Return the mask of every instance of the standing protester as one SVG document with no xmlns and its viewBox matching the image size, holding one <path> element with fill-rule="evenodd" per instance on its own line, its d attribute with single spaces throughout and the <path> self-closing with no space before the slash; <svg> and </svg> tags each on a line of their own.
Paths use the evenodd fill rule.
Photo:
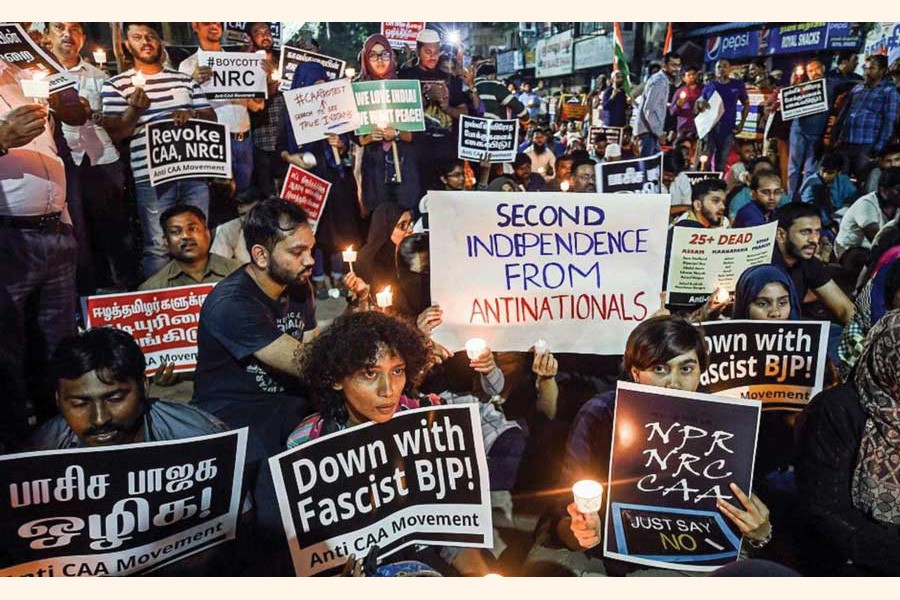
<svg viewBox="0 0 900 600">
<path fill-rule="evenodd" d="M 601 93 L 602 111 L 604 125 L 614 127 L 624 127 L 627 123 L 626 114 L 631 100 L 624 88 L 624 77 L 620 71 L 616 70 L 611 73 L 612 84 Z"/>
<path fill-rule="evenodd" d="M 829 114 L 827 110 L 820 113 L 797 118 L 792 121 L 790 128 L 790 143 L 788 173 L 788 192 L 793 200 L 799 199 L 801 184 L 814 173 L 816 157 L 819 151 Z M 820 59 L 814 59 L 807 62 L 806 67 L 806 74 L 811 82 L 823 79 L 824 75 L 824 66 Z M 829 101 L 833 100 L 834 88 L 833 82 L 826 78 L 826 93 Z"/>
<path fill-rule="evenodd" d="M 531 170 L 544 178 L 545 182 L 549 182 L 553 179 L 556 159 L 554 152 L 547 147 L 547 140 L 552 137 L 545 129 L 537 128 L 533 130 L 531 145 L 523 153 L 529 157 L 531 164 Z"/>
<path fill-rule="evenodd" d="M 263 108 L 259 111 L 250 113 L 253 150 L 253 182 L 263 197 L 272 197 L 281 189 L 275 183 L 283 179 L 287 166 L 280 156 L 286 147 L 285 132 L 283 120 L 285 111 L 284 99 L 279 89 L 281 78 L 274 79 L 271 74 L 268 83 L 268 97 Z M 250 51 L 264 51 L 266 59 L 264 65 L 266 72 L 274 74 L 274 65 L 278 64 L 279 56 L 275 50 L 269 22 L 248 22 L 246 31 L 251 41 Z"/>
<path fill-rule="evenodd" d="M 694 105 L 700 96 L 702 89 L 697 80 L 697 68 L 692 65 L 687 65 L 684 70 L 682 78 L 683 84 L 676 89 L 674 99 L 669 108 L 670 114 L 676 117 L 676 136 L 675 141 L 676 145 L 684 141 L 690 141 L 692 146 L 691 156 L 693 156 L 697 138 L 694 120 Z"/>
<path fill-rule="evenodd" d="M 542 191 L 546 185 L 545 178 L 538 174 L 532 172 L 532 160 L 526 153 L 518 153 L 515 158 L 512 164 L 514 176 L 517 184 L 521 185 L 524 191 Z"/>
<path fill-rule="evenodd" d="M 523 104 L 528 111 L 529 115 L 532 120 L 537 120 L 541 106 L 541 100 L 538 94 L 532 90 L 531 84 L 527 81 L 520 84 L 520 92 L 517 99 Z"/>
<path fill-rule="evenodd" d="M 665 129 L 665 122 L 668 109 L 669 85 L 679 74 L 682 64 L 680 56 L 674 52 L 664 54 L 662 66 L 658 72 L 651 76 L 644 87 L 639 108 L 635 133 L 640 142 L 640 156 L 645 157 L 653 155 L 661 151 L 661 144 L 666 143 L 667 135 Z"/>
<path fill-rule="evenodd" d="M 718 93 L 722 100 L 723 112 L 721 117 L 709 133 L 707 149 L 711 158 L 713 169 L 723 171 L 733 144 L 735 134 L 742 131 L 750 110 L 750 104 L 745 85 L 742 81 L 729 77 L 730 61 L 722 59 L 716 63 L 716 80 L 706 84 L 703 90 L 701 99 L 697 103 L 697 113 L 702 112 L 709 109 L 709 100 L 714 93 Z M 735 125 L 737 117 L 737 101 L 741 101 L 742 109 L 740 121 Z"/>
<path fill-rule="evenodd" d="M 843 94 L 851 90 L 856 84 L 861 82 L 862 78 L 856 72 L 859 60 L 859 56 L 856 50 L 849 49 L 839 51 L 836 58 L 836 65 L 827 75 L 834 85 L 834 100 Z"/>
<path fill-rule="evenodd" d="M 487 63 L 479 66 L 477 72 L 477 77 L 474 82 L 479 97 L 484 107 L 484 117 L 491 119 L 505 119 L 516 118 L 520 120 L 522 125 L 528 122 L 530 115 L 529 111 L 516 96 L 513 92 L 509 91 L 503 84 L 496 79 L 496 68 L 494 64 Z"/>
</svg>

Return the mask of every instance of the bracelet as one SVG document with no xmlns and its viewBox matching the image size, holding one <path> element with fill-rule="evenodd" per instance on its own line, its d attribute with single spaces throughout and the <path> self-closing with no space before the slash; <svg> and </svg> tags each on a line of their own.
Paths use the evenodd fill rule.
<svg viewBox="0 0 900 600">
<path fill-rule="evenodd" d="M 748 538 L 748 543 L 755 549 L 761 549 L 767 545 L 772 539 L 773 527 L 770 521 L 770 528 L 767 536 L 760 540 L 756 540 L 752 538 Z"/>
</svg>

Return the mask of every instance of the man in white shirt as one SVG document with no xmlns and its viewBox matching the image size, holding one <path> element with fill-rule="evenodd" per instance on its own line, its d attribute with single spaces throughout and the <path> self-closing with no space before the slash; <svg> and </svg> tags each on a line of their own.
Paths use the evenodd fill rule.
<svg viewBox="0 0 900 600">
<path fill-rule="evenodd" d="M 878 185 L 878 190 L 857 199 L 846 212 L 840 223 L 840 228 L 836 237 L 834 250 L 842 266 L 849 269 L 853 268 L 856 274 L 865 263 L 873 240 L 883 226 L 897 215 L 900 204 L 900 167 L 890 167 L 882 172 Z"/>
</svg>

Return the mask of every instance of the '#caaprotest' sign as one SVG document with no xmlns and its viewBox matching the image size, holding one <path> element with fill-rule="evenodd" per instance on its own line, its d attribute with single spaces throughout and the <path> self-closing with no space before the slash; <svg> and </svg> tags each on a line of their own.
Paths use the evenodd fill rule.
<svg viewBox="0 0 900 600">
<path fill-rule="evenodd" d="M 198 50 L 198 64 L 202 66 L 209 66 L 212 70 L 212 78 L 200 86 L 208 99 L 215 100 L 249 98 L 267 98 L 267 75 L 263 69 L 264 55 L 254 53 L 210 52 Z"/>
<path fill-rule="evenodd" d="M 662 153 L 650 157 L 610 162 L 602 162 L 596 166 L 597 191 L 607 193 L 633 193 L 656 194 L 661 193 L 662 165 Z"/>
<path fill-rule="evenodd" d="M 488 475 L 478 407 L 471 405 L 435 407 L 399 412 L 387 423 L 361 425 L 327 435 L 269 459 L 285 530 L 297 575 L 306 576 L 342 567 L 351 553 L 361 558 L 376 544 L 384 558 L 412 544 L 482 547 L 493 545 Z"/>
<path fill-rule="evenodd" d="M 416 48 L 416 39 L 418 35 L 426 27 L 426 22 L 381 22 L 381 32 L 389 42 L 392 48 L 396 48 L 401 49 L 405 47 Z"/>
<path fill-rule="evenodd" d="M 600 126 L 592 126 L 590 129 L 590 138 L 592 145 L 596 140 L 598 141 L 604 139 L 610 144 L 615 143 L 621 145 L 623 141 L 624 133 L 624 127 Z"/>
<path fill-rule="evenodd" d="M 250 36 L 246 30 L 247 22 L 224 22 L 224 33 L 225 41 L 229 43 L 245 44 L 250 42 Z M 273 44 L 276 49 L 281 45 L 282 30 L 282 26 L 281 22 L 269 22 L 270 33 L 273 39 Z"/>
<path fill-rule="evenodd" d="M 710 360 L 709 368 L 701 376 L 701 383 L 710 393 L 732 397 L 763 401 L 763 410 L 788 408 L 799 410 L 823 388 L 828 336 L 828 322 L 761 320 L 727 320 L 702 323 Z"/>
<path fill-rule="evenodd" d="M 155 374 L 161 363 L 175 363 L 174 372 L 191 372 L 195 370 L 197 357 L 197 334 L 200 310 L 203 302 L 213 288 L 213 283 L 138 292 L 93 296 L 82 299 L 87 328 L 108 326 L 123 330 L 131 334 L 140 347 L 146 359 L 148 376 Z"/>
<path fill-rule="evenodd" d="M 180 179 L 204 177 L 223 178 L 231 178 L 231 147 L 228 126 L 216 122 L 192 119 L 182 126 L 177 126 L 172 119 L 147 123 L 145 135 L 150 182 L 154 186 Z"/>
<path fill-rule="evenodd" d="M 314 235 L 332 184 L 328 181 L 294 165 L 290 165 L 286 174 L 280 197 L 286 200 L 296 203 L 304 209 L 308 216 Z"/>
<path fill-rule="evenodd" d="M 721 498 L 740 509 L 745 510 L 728 485 L 735 482 L 749 497 L 751 486 L 761 403 L 754 401 L 719 398 L 711 395 L 619 382 L 616 399 L 604 538 L 604 556 L 644 565 L 695 571 L 709 571 L 738 559 L 742 534 L 717 507 L 717 499 Z"/>
<path fill-rule="evenodd" d="M 774 247 L 777 224 L 773 222 L 759 226 L 736 229 L 701 229 L 682 227 L 673 227 L 671 253 L 668 260 L 668 276 L 667 287 L 669 303 L 680 305 L 703 304 L 717 287 L 733 292 L 740 275 L 751 266 L 770 263 Z"/>
<path fill-rule="evenodd" d="M 780 100 L 782 115 L 782 119 L 786 121 L 801 117 L 826 112 L 830 109 L 825 79 L 819 79 L 780 89 Z"/>
<path fill-rule="evenodd" d="M 360 124 L 360 115 L 356 108 L 353 91 L 349 80 L 341 79 L 334 81 L 288 91 L 283 94 L 288 116 L 297 144 L 300 145 L 325 138 L 329 134 L 340 134 L 352 131 Z"/>
<path fill-rule="evenodd" d="M 342 78 L 346 65 L 345 61 L 306 50 L 288 46 L 283 46 L 281 50 L 279 68 L 282 77 L 279 89 L 283 92 L 290 90 L 295 73 L 299 65 L 304 62 L 315 62 L 321 64 L 324 68 L 329 81 Z"/>
<path fill-rule="evenodd" d="M 431 227 L 431 296 L 443 308 L 443 324 L 434 331 L 435 340 L 456 351 L 470 338 L 484 338 L 493 350 L 525 351 L 538 339 L 546 339 L 554 352 L 621 354 L 631 330 L 658 308 L 669 207 L 668 195 L 636 195 L 627 202 L 610 194 L 459 192 L 440 191 L 426 195 Z"/>
<path fill-rule="evenodd" d="M 356 104 L 360 114 L 362 123 L 355 132 L 358 135 L 369 135 L 378 127 L 390 126 L 399 131 L 425 131 L 424 115 L 420 82 L 413 80 L 379 80 L 375 81 L 356 82 L 352 84 Z"/>
<path fill-rule="evenodd" d="M 514 160 L 517 151 L 518 129 L 518 120 L 494 120 L 462 115 L 460 121 L 458 148 L 458 158 L 468 160 L 481 160 L 487 152 L 491 162 L 510 162 Z"/>
<path fill-rule="evenodd" d="M 68 88 L 77 86 L 77 81 L 69 77 L 59 63 L 33 41 L 18 23 L 0 23 L 0 61 L 13 65 L 22 71 L 19 75 L 19 79 L 30 79 L 36 74 L 41 74 L 48 79 L 50 92 L 55 93 Z"/>
<path fill-rule="evenodd" d="M 181 440 L 78 449 L 45 451 L 0 456 L 0 531 L 4 552 L 0 552 L 0 576 L 58 577 L 143 574 L 234 538 L 239 509 L 247 430 L 242 430 Z"/>
</svg>

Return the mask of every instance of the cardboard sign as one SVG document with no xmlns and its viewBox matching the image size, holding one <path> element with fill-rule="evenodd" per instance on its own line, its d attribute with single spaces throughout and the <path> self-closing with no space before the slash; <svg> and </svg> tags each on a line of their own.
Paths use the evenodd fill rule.
<svg viewBox="0 0 900 600">
<path fill-rule="evenodd" d="M 161 363 L 175 363 L 174 372 L 192 372 L 196 369 L 197 351 L 197 334 L 200 310 L 203 302 L 213 288 L 214 284 L 195 285 L 142 292 L 133 292 L 86 297 L 81 300 L 87 328 L 108 326 L 123 330 L 132 335 L 140 347 L 147 362 L 147 375 L 151 376 L 156 373 Z"/>
<path fill-rule="evenodd" d="M 333 81 L 342 78 L 346 65 L 345 61 L 310 51 L 288 46 L 282 46 L 279 64 L 279 69 L 282 78 L 279 87 L 280 91 L 285 92 L 290 90 L 296 69 L 303 62 L 317 62 L 323 66 L 329 81 Z"/>
<path fill-rule="evenodd" d="M 181 440 L 78 449 L 44 451 L 0 456 L 0 535 L 7 564 L 0 563 L 0 576 L 25 576 L 48 577 L 144 574 L 234 538 L 239 511 L 247 434 L 245 429 Z"/>
<path fill-rule="evenodd" d="M 487 152 L 491 162 L 511 162 L 515 159 L 518 143 L 518 119 L 496 120 L 461 115 L 460 120 L 458 148 L 458 155 L 459 159 L 480 161 Z"/>
<path fill-rule="evenodd" d="M 334 81 L 292 90 L 283 93 L 284 100 L 291 126 L 298 145 L 323 139 L 330 134 L 341 134 L 353 131 L 361 122 L 359 113 L 356 108 L 353 91 L 349 80 L 341 79 Z"/>
<path fill-rule="evenodd" d="M 716 171 L 681 171 L 686 177 L 692 187 L 705 180 L 712 179 L 722 179 L 723 173 Z"/>
<path fill-rule="evenodd" d="M 426 22 L 381 22 L 381 34 L 386 37 L 392 48 L 397 49 L 407 48 L 416 49 L 416 37 L 426 26 Z"/>
<path fill-rule="evenodd" d="M 285 177 L 280 196 L 283 199 L 296 203 L 305 210 L 309 218 L 309 223 L 315 235 L 319 221 L 332 184 L 328 181 L 317 176 L 294 165 L 290 165 Z"/>
<path fill-rule="evenodd" d="M 592 126 L 590 129 L 590 138 L 592 145 L 595 139 L 601 139 L 605 138 L 608 144 L 616 143 L 617 144 L 622 145 L 624 137 L 624 127 L 598 126 Z"/>
<path fill-rule="evenodd" d="M 251 98 L 267 98 L 267 75 L 263 69 L 264 55 L 255 53 L 208 52 L 201 49 L 198 53 L 198 65 L 203 66 L 209 66 L 212 70 L 212 78 L 200 86 L 207 98 L 213 100 Z"/>
<path fill-rule="evenodd" d="M 248 44 L 250 41 L 250 37 L 246 30 L 247 22 L 223 22 L 224 28 L 224 40 L 226 43 L 243 44 Z M 282 22 L 268 22 L 273 40 L 273 44 L 276 49 L 281 46 L 282 38 Z"/>
<path fill-rule="evenodd" d="M 191 119 L 183 126 L 178 126 L 170 119 L 147 123 L 145 131 L 149 174 L 151 185 L 155 186 L 180 179 L 208 177 L 232 179 L 230 131 L 227 125 L 205 120 Z"/>
<path fill-rule="evenodd" d="M 672 242 L 667 281 L 668 303 L 679 305 L 695 305 L 704 303 L 716 288 L 723 288 L 730 292 L 734 291 L 738 279 L 743 271 L 752 266 L 771 263 L 777 224 L 773 222 L 759 226 L 737 229 L 703 229 L 676 227 L 672 228 Z"/>
<path fill-rule="evenodd" d="M 626 193 L 659 194 L 662 189 L 662 152 L 649 157 L 598 163 L 596 168 L 597 191 L 605 193 Z"/>
<path fill-rule="evenodd" d="M 702 323 L 711 364 L 701 377 L 701 383 L 711 393 L 723 396 L 758 400 L 763 403 L 763 410 L 778 409 L 801 410 L 815 394 L 822 390 L 824 378 L 829 327 L 828 322 L 761 320 L 726 320 Z"/>
<path fill-rule="evenodd" d="M 420 82 L 416 80 L 378 80 L 352 83 L 352 86 L 357 108 L 361 117 L 361 125 L 354 131 L 358 135 L 369 135 L 379 126 L 390 126 L 399 131 L 425 131 L 424 115 Z"/>
<path fill-rule="evenodd" d="M 604 535 L 604 556 L 644 565 L 692 571 L 711 571 L 738 558 L 742 534 L 716 506 L 719 497 L 743 510 L 743 506 L 728 486 L 734 481 L 749 497 L 751 490 L 755 451 L 760 415 L 760 403 L 755 401 L 726 399 L 711 395 L 619 382 L 617 391 L 609 479 L 605 492 L 607 501 Z"/>
<path fill-rule="evenodd" d="M 461 349 L 468 338 L 483 338 L 494 351 L 526 351 L 539 339 L 546 339 L 553 352 L 621 354 L 631 330 L 658 308 L 670 199 L 664 195 L 635 195 L 627 200 L 608 194 L 430 191 L 426 197 L 430 220 L 431 298 L 443 308 L 443 322 L 433 333 L 434 339 L 453 351 Z"/>
<path fill-rule="evenodd" d="M 362 558 L 377 543 L 382 559 L 412 544 L 447 546 L 491 547 L 493 542 L 488 473 L 477 405 L 431 407 L 396 413 L 390 421 L 378 425 L 371 422 L 324 436 L 269 459 L 285 530 L 298 577 L 342 568 L 350 553 Z"/>
<path fill-rule="evenodd" d="M 0 28 L 0 60 L 16 67 L 21 71 L 18 75 L 18 80 L 31 79 L 36 74 L 40 73 L 46 76 L 49 83 L 50 93 L 55 93 L 68 88 L 77 87 L 77 80 L 69 76 L 64 68 L 45 50 L 36 44 L 18 23 L 1 23 Z"/>
<path fill-rule="evenodd" d="M 587 116 L 589 107 L 585 100 L 584 95 L 563 95 L 561 99 L 560 119 L 561 123 L 570 120 L 581 121 Z"/>
<path fill-rule="evenodd" d="M 698 139 L 701 140 L 707 135 L 718 122 L 724 112 L 724 108 L 721 96 L 715 91 L 708 100 L 709 106 L 703 111 L 696 114 L 694 118 L 695 127 L 697 131 Z"/>
<path fill-rule="evenodd" d="M 786 121 L 805 116 L 826 112 L 830 109 L 825 79 L 819 79 L 784 88 L 779 91 L 782 119 Z"/>
</svg>

